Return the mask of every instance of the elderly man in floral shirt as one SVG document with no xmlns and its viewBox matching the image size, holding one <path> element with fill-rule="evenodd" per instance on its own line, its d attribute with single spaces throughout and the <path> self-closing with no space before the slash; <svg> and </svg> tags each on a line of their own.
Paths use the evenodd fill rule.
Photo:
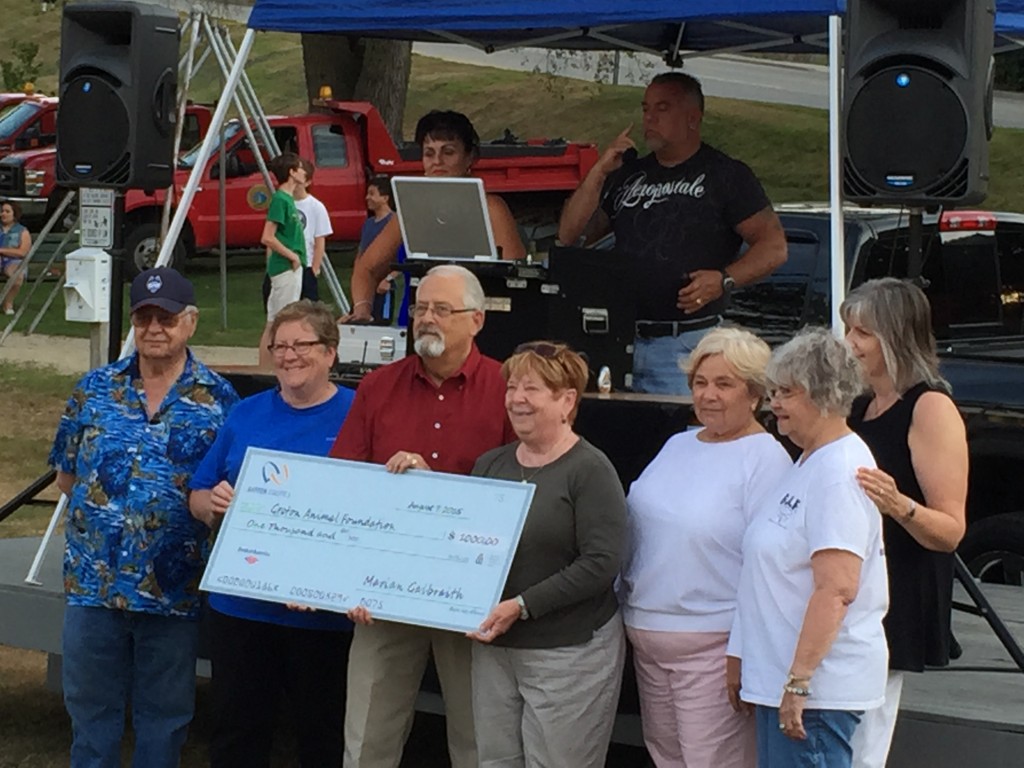
<svg viewBox="0 0 1024 768">
<path fill-rule="evenodd" d="M 133 764 L 136 768 L 176 767 L 193 713 L 199 609 L 198 585 L 208 550 L 209 530 L 190 515 L 187 500 L 189 479 L 238 398 L 231 385 L 194 358 L 187 345 L 196 328 L 197 313 L 192 285 L 173 269 L 159 268 L 140 273 L 131 286 L 131 321 L 136 334 L 136 354 L 85 375 L 68 401 L 50 456 L 60 489 L 69 497 L 64 565 L 66 601 L 63 635 L 63 682 L 65 703 L 73 725 L 71 768 L 119 767 L 126 708 L 130 701 L 135 740 Z"/>
</svg>

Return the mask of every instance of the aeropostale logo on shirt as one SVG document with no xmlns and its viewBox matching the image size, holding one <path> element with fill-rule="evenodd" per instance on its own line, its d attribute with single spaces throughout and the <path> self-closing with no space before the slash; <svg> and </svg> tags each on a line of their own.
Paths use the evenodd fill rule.
<svg viewBox="0 0 1024 768">
<path fill-rule="evenodd" d="M 788 524 L 790 520 L 796 513 L 801 503 L 801 499 L 797 498 L 791 494 L 788 493 L 783 496 L 775 513 L 769 520 L 783 528 L 788 528 Z"/>
<path fill-rule="evenodd" d="M 627 208 L 633 208 L 640 206 L 645 210 L 678 196 L 685 196 L 697 199 L 704 197 L 706 191 L 704 184 L 706 174 L 702 173 L 692 180 L 684 179 L 676 179 L 668 181 L 648 183 L 646 172 L 641 171 L 626 180 L 615 197 L 614 206 L 617 212 Z"/>
</svg>

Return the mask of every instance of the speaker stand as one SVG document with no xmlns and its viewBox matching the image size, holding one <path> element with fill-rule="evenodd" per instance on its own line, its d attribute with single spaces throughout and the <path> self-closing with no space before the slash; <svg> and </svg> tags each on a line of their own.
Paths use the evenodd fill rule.
<svg viewBox="0 0 1024 768">
<path fill-rule="evenodd" d="M 954 554 L 955 577 L 961 584 L 974 604 L 973 606 L 953 601 L 953 609 L 984 618 L 1015 664 L 1018 669 L 998 668 L 977 668 L 976 671 L 987 671 L 1024 672 L 1024 652 L 996 611 L 979 587 L 974 578 L 958 554 Z M 965 671 L 965 668 L 957 667 L 958 671 Z"/>
<path fill-rule="evenodd" d="M 111 288 L 107 354 L 107 363 L 113 363 L 119 359 L 122 347 L 122 331 L 124 316 L 124 262 L 127 257 L 123 247 L 123 236 L 125 221 L 125 192 L 117 190 L 114 197 L 113 232 L 113 245 L 110 250 L 111 260 Z"/>
<path fill-rule="evenodd" d="M 908 248 L 907 279 L 917 284 L 921 275 L 923 267 L 923 207 L 910 207 L 909 222 L 909 237 Z"/>
</svg>

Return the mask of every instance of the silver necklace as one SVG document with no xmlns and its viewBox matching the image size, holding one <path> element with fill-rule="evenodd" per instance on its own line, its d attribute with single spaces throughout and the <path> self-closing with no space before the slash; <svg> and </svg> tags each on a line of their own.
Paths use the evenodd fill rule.
<svg viewBox="0 0 1024 768">
<path fill-rule="evenodd" d="M 527 475 L 524 468 L 522 464 L 519 464 L 519 466 L 521 477 L 521 482 L 525 484 L 531 481 L 540 472 L 548 465 L 542 465 L 534 470 L 531 474 Z"/>
<path fill-rule="evenodd" d="M 542 463 L 541 465 L 533 469 L 533 471 L 527 476 L 524 465 L 516 457 L 519 468 L 522 483 L 528 483 L 550 464 L 550 461 Z M 542 457 L 546 457 L 556 452 L 561 446 L 564 443 L 575 434 L 571 432 L 543 455 L 542 453 Z"/>
</svg>

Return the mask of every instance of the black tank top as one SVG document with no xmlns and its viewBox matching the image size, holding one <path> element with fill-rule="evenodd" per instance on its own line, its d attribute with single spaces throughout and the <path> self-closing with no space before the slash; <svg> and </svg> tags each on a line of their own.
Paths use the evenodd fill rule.
<svg viewBox="0 0 1024 768">
<path fill-rule="evenodd" d="M 954 563 L 952 554 L 931 551 L 923 547 L 895 520 L 883 515 L 883 533 L 889 581 L 890 607 L 884 623 L 890 654 L 890 669 L 920 672 L 926 666 L 945 666 L 949 661 L 951 612 Z M 912 387 L 890 408 L 874 419 L 865 420 L 864 416 L 872 395 L 861 396 L 854 403 L 847 423 L 870 447 L 879 468 L 894 478 L 900 492 L 924 505 L 924 497 L 913 469 L 908 438 L 914 407 L 919 397 L 930 390 L 924 382 Z"/>
</svg>

